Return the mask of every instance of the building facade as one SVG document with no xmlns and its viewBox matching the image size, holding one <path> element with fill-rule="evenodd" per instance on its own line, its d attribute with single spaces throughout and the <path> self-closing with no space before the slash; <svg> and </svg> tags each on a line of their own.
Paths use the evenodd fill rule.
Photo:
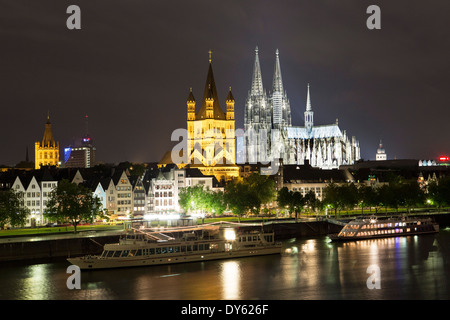
<svg viewBox="0 0 450 320">
<path fill-rule="evenodd" d="M 239 169 L 236 165 L 235 148 L 235 113 L 234 109 L 235 101 L 230 88 L 226 101 L 226 112 L 223 111 L 220 104 L 214 77 L 210 55 L 208 72 L 202 99 L 200 103 L 200 108 L 196 112 L 196 102 L 191 88 L 187 101 L 187 154 L 185 160 L 189 167 L 193 168 L 197 168 L 206 175 L 214 175 L 219 180 L 226 180 L 239 175 Z"/>
<path fill-rule="evenodd" d="M 376 157 L 376 161 L 382 161 L 387 160 L 387 156 L 384 148 L 383 147 L 382 143 L 380 140 L 379 148 L 377 150 Z"/>
<path fill-rule="evenodd" d="M 44 131 L 43 140 L 35 142 L 35 169 L 39 169 L 43 166 L 54 166 L 59 167 L 59 142 L 55 141 L 52 130 L 50 121 L 48 116 Z"/>
</svg>

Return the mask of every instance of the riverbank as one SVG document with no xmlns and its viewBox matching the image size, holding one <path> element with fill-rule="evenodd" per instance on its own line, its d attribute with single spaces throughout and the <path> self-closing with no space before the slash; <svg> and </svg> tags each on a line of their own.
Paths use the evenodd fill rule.
<svg viewBox="0 0 450 320">
<path fill-rule="evenodd" d="M 13 237 L 0 239 L 0 262 L 13 261 L 32 261 L 45 259 L 64 258 L 89 254 L 93 255 L 102 253 L 104 243 L 117 243 L 121 232 L 120 230 L 113 230 L 98 232 L 90 231 L 80 232 L 76 234 L 71 233 L 55 235 L 36 235 L 24 237 Z M 297 222 L 293 221 L 287 221 L 273 222 L 264 226 L 274 231 L 276 240 L 281 240 L 293 238 L 312 237 L 330 234 L 337 233 L 342 229 L 342 225 L 332 220 L 315 220 L 311 219 Z M 443 227 L 450 226 L 450 214 L 432 214 L 425 217 L 431 217 Z M 257 223 L 262 221 L 254 221 L 257 228 Z"/>
</svg>

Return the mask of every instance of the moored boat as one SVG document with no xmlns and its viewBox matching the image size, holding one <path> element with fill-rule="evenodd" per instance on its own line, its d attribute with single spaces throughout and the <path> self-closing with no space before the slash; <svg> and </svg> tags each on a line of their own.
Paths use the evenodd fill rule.
<svg viewBox="0 0 450 320">
<path fill-rule="evenodd" d="M 133 229 L 127 232 L 120 238 L 118 243 L 104 245 L 102 255 L 76 257 L 67 259 L 71 264 L 76 265 L 81 269 L 97 269 L 129 267 L 169 264 L 219 259 L 243 257 L 281 253 L 281 243 L 275 242 L 274 233 L 261 230 L 218 226 L 213 224 L 196 227 L 173 228 L 161 230 L 149 229 Z"/>
<path fill-rule="evenodd" d="M 430 218 L 408 218 L 404 217 L 396 218 L 390 218 L 378 219 L 374 217 L 369 218 L 355 219 L 346 224 L 338 234 L 329 235 L 329 238 L 333 241 L 350 241 L 368 239 L 403 236 L 426 234 L 439 232 L 439 225 L 431 220 Z"/>
</svg>

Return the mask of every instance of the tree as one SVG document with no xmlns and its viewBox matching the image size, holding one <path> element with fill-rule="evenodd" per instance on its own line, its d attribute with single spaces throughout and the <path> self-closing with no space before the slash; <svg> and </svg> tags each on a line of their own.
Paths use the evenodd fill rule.
<svg viewBox="0 0 450 320">
<path fill-rule="evenodd" d="M 440 212 L 441 207 L 450 205 L 450 177 L 445 177 L 435 181 L 431 182 L 428 188 L 428 194 L 433 204 L 437 206 Z"/>
<path fill-rule="evenodd" d="M 252 192 L 248 184 L 242 181 L 235 179 L 227 183 L 224 194 L 225 200 L 229 208 L 232 212 L 238 216 L 238 220 L 240 223 L 241 215 L 247 212 L 253 208 L 256 201 L 255 202 L 254 196 L 255 198 L 254 192 Z"/>
<path fill-rule="evenodd" d="M 315 191 L 311 190 L 309 192 L 305 194 L 304 199 L 304 205 L 306 205 L 306 206 L 314 211 L 318 205 L 318 201 L 319 201 L 316 197 Z"/>
<path fill-rule="evenodd" d="M 221 215 L 226 209 L 226 205 L 224 197 L 224 192 L 220 191 L 215 192 L 211 191 L 209 194 L 209 207 L 214 217 L 215 215 L 216 214 Z"/>
<path fill-rule="evenodd" d="M 293 211 L 295 214 L 295 220 L 297 223 L 298 219 L 298 214 L 301 210 L 303 207 L 305 203 L 304 199 L 301 193 L 299 192 L 293 192 L 288 190 L 287 187 L 283 187 L 283 188 L 279 190 L 277 194 L 277 198 L 278 206 L 283 208 L 287 208 L 291 214 Z"/>
<path fill-rule="evenodd" d="M 274 180 L 269 177 L 271 176 L 265 175 L 261 175 L 256 173 L 252 173 L 244 182 L 244 184 L 247 184 L 252 194 L 250 197 L 250 200 L 253 200 L 253 205 L 252 210 L 255 214 L 259 214 L 261 206 L 273 201 L 276 196 L 274 185 Z"/>
<path fill-rule="evenodd" d="M 179 204 L 182 209 L 187 213 L 187 212 L 196 210 L 212 212 L 214 214 L 221 214 L 226 210 L 226 205 L 224 199 L 224 194 L 221 190 L 216 192 L 208 189 L 204 189 L 202 185 L 197 185 L 197 186 L 182 188 L 179 193 Z"/>
<path fill-rule="evenodd" d="M 341 208 L 340 188 L 336 183 L 332 182 L 325 187 L 323 191 L 323 203 L 334 209 L 335 213 L 335 218 L 337 214 L 337 210 Z"/>
<path fill-rule="evenodd" d="M 66 180 L 62 180 L 50 195 L 49 199 L 47 203 L 47 207 L 44 211 L 44 215 L 51 221 L 60 221 L 69 223 L 74 226 L 74 232 L 76 232 L 77 225 L 82 221 L 92 222 L 97 217 L 105 217 L 101 207 L 100 199 L 93 195 L 90 189 L 83 186 L 72 183 Z"/>
<path fill-rule="evenodd" d="M 348 183 L 340 186 L 341 195 L 343 206 L 343 207 L 347 209 L 347 215 L 349 209 L 353 209 L 357 205 L 358 201 L 358 192 L 357 188 L 354 183 Z"/>
<path fill-rule="evenodd" d="M 22 193 L 17 193 L 12 189 L 0 191 L 0 227 L 3 228 L 3 226 L 8 224 L 12 226 L 24 226 L 26 219 L 30 212 L 28 208 L 23 205 L 23 197 Z"/>
<path fill-rule="evenodd" d="M 361 212 L 363 215 L 364 211 L 364 207 L 368 206 L 370 207 L 374 206 L 377 207 L 379 202 L 379 197 L 378 190 L 375 188 L 371 186 L 365 185 L 363 185 L 358 188 L 358 198 L 361 208 Z"/>
<path fill-rule="evenodd" d="M 406 207 L 408 212 L 410 212 L 411 208 L 424 203 L 424 194 L 419 185 L 416 181 L 407 181 L 403 183 L 402 184 L 400 188 L 400 193 L 402 204 Z"/>
</svg>

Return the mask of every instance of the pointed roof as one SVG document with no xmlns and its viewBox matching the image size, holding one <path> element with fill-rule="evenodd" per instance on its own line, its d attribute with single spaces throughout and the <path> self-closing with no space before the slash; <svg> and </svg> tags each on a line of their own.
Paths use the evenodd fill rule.
<svg viewBox="0 0 450 320">
<path fill-rule="evenodd" d="M 283 93 L 283 86 L 281 72 L 279 57 L 279 52 L 277 48 L 276 53 L 276 58 L 274 74 L 273 79 L 273 84 L 272 91 L 275 92 L 279 92 Z"/>
<path fill-rule="evenodd" d="M 258 53 L 258 47 L 256 47 L 255 52 L 255 59 L 253 71 L 252 83 L 250 95 L 253 96 L 258 96 L 263 95 L 263 85 L 261 71 Z"/>
<path fill-rule="evenodd" d="M 306 111 L 312 111 L 311 103 L 310 98 L 310 86 L 308 82 L 307 91 L 307 96 Z"/>
<path fill-rule="evenodd" d="M 235 101 L 234 97 L 233 96 L 231 91 L 231 87 L 230 86 L 229 91 L 226 101 Z"/>
<path fill-rule="evenodd" d="M 190 92 L 188 97 L 187 102 L 195 102 L 195 99 L 193 95 L 192 88 L 190 88 Z"/>
<path fill-rule="evenodd" d="M 53 135 L 51 127 L 51 124 L 49 118 L 49 114 L 47 117 L 47 121 L 45 125 L 45 129 L 42 141 L 42 146 L 46 146 L 55 147 L 56 145 Z"/>
<path fill-rule="evenodd" d="M 215 83 L 212 67 L 211 58 L 210 57 L 208 71 L 201 107 L 199 111 L 196 115 L 196 120 L 206 119 L 206 98 L 214 98 L 213 105 L 213 118 L 217 120 L 217 119 L 222 120 L 226 120 L 226 116 L 220 106 L 219 101 L 218 95 Z"/>
</svg>

